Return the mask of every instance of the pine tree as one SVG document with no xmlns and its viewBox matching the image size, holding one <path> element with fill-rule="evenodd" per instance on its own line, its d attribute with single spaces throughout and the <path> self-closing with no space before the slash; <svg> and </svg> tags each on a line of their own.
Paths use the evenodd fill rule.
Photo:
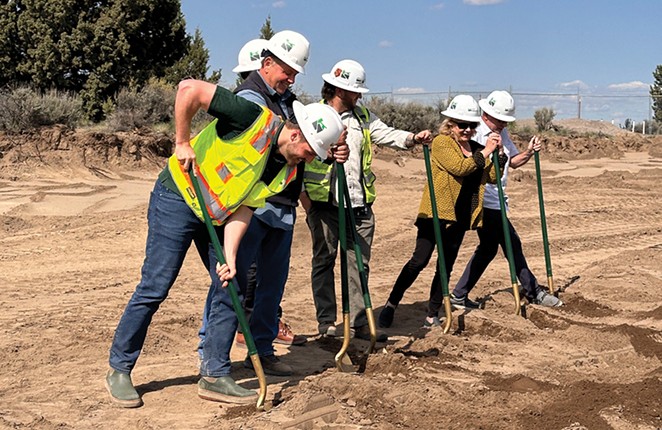
<svg viewBox="0 0 662 430">
<path fill-rule="evenodd" d="M 186 33 L 180 0 L 14 0 L 3 3 L 0 9 L 0 83 L 29 84 L 40 90 L 56 89 L 77 92 L 82 96 L 88 117 L 99 120 L 103 115 L 102 105 L 124 87 L 140 88 L 151 78 L 162 78 L 170 68 L 187 54 L 190 40 Z"/>
<path fill-rule="evenodd" d="M 654 114 L 654 120 L 662 125 L 662 65 L 658 65 L 653 73 L 654 81 L 653 85 L 650 86 L 650 95 L 652 99 L 652 107 Z"/>
</svg>

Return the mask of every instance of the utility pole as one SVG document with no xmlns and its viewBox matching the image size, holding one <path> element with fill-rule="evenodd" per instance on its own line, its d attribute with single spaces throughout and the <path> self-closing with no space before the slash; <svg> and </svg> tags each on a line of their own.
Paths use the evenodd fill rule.
<svg viewBox="0 0 662 430">
<path fill-rule="evenodd" d="M 579 87 L 578 86 L 577 91 L 578 108 L 577 117 L 579 119 L 581 119 L 581 108 L 582 100 Z"/>
</svg>

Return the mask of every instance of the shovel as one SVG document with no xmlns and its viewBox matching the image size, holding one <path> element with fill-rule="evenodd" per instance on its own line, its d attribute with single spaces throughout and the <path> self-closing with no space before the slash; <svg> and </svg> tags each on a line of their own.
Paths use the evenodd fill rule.
<svg viewBox="0 0 662 430">
<path fill-rule="evenodd" d="M 505 201 L 501 180 L 501 171 L 497 152 L 493 152 L 492 157 L 497 179 L 497 185 L 500 207 L 505 246 L 506 244 L 506 254 L 509 266 L 510 275 L 515 303 L 516 315 L 521 315 L 521 305 L 519 292 L 519 288 L 517 280 L 510 234 L 506 212 Z"/>
<path fill-rule="evenodd" d="M 540 212 L 542 235 L 546 267 L 546 271 L 548 282 L 548 287 L 551 295 L 555 295 L 555 290 L 552 271 L 551 255 L 550 254 L 545 212 L 543 194 L 543 190 L 540 167 L 539 152 L 535 151 L 534 156 L 537 182 L 538 196 Z"/>
<path fill-rule="evenodd" d="M 355 255 L 358 269 L 365 308 L 371 339 L 367 354 L 369 354 L 374 350 L 374 346 L 376 342 L 376 325 L 369 292 L 368 287 L 367 276 L 363 262 L 359 239 L 356 229 L 356 225 L 354 213 L 351 205 L 351 201 L 348 188 L 346 184 L 346 178 L 343 164 L 337 164 L 337 168 L 339 180 L 339 185 L 343 185 L 342 189 L 338 192 L 344 194 L 347 211 L 349 215 L 350 231 L 352 235 Z"/>
<path fill-rule="evenodd" d="M 342 308 L 344 333 L 342 347 L 335 357 L 336 366 L 340 372 L 356 373 L 357 369 L 353 364 L 350 358 L 347 354 L 350 342 L 350 317 L 349 288 L 347 258 L 346 216 L 346 210 L 344 204 L 344 192 L 338 193 L 338 219 L 339 231 L 341 275 Z M 338 176 L 339 188 L 345 189 L 345 174 Z"/>
<path fill-rule="evenodd" d="M 247 349 L 255 372 L 258 379 L 260 389 L 256 406 L 258 410 L 264 409 L 264 403 L 266 398 L 267 390 L 266 379 L 248 323 L 240 301 L 238 295 L 234 282 L 230 281 L 227 287 L 233 307 L 246 342 Z M 210 236 L 217 259 L 222 264 L 226 263 L 223 250 L 213 225 L 203 198 L 200 186 L 194 171 L 193 163 L 191 164 L 188 174 L 193 185 L 197 199 L 203 215 L 204 221 Z"/>
<path fill-rule="evenodd" d="M 432 171 L 430 159 L 430 152 L 429 145 L 424 144 L 423 147 L 427 178 L 430 198 L 432 207 L 433 223 L 438 256 L 437 261 L 440 276 L 444 307 L 445 316 L 446 316 L 443 328 L 443 333 L 447 334 L 450 330 L 452 322 L 452 313 L 449 292 L 448 281 L 441 235 L 441 231 L 432 176 Z"/>
</svg>

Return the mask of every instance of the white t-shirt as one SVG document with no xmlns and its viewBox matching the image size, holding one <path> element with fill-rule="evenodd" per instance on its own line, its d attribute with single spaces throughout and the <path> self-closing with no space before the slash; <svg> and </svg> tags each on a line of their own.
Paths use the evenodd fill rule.
<svg viewBox="0 0 662 430">
<path fill-rule="evenodd" d="M 504 153 L 508 156 L 508 160 L 502 171 L 501 181 L 504 192 L 504 197 L 506 209 L 508 211 L 508 198 L 506 194 L 507 179 L 510 163 L 510 159 L 519 153 L 519 151 L 512 141 L 506 128 L 501 131 L 502 144 L 504 148 Z M 483 205 L 484 208 L 496 210 L 500 210 L 500 205 L 497 184 L 486 183 Z M 472 139 L 484 146 L 488 136 L 492 131 L 481 118 L 480 123 L 476 130 L 476 132 Z"/>
</svg>

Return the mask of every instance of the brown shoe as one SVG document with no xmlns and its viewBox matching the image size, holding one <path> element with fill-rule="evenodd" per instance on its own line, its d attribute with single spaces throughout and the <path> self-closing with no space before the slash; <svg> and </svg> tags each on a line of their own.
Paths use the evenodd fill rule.
<svg viewBox="0 0 662 430">
<path fill-rule="evenodd" d="M 274 340 L 274 343 L 279 343 L 279 344 L 300 346 L 307 342 L 307 337 L 300 335 L 295 335 L 288 324 L 279 319 L 279 328 L 277 336 Z"/>
<path fill-rule="evenodd" d="M 235 341 L 235 345 L 242 348 L 246 348 L 246 342 L 243 333 L 237 331 Z"/>
</svg>

